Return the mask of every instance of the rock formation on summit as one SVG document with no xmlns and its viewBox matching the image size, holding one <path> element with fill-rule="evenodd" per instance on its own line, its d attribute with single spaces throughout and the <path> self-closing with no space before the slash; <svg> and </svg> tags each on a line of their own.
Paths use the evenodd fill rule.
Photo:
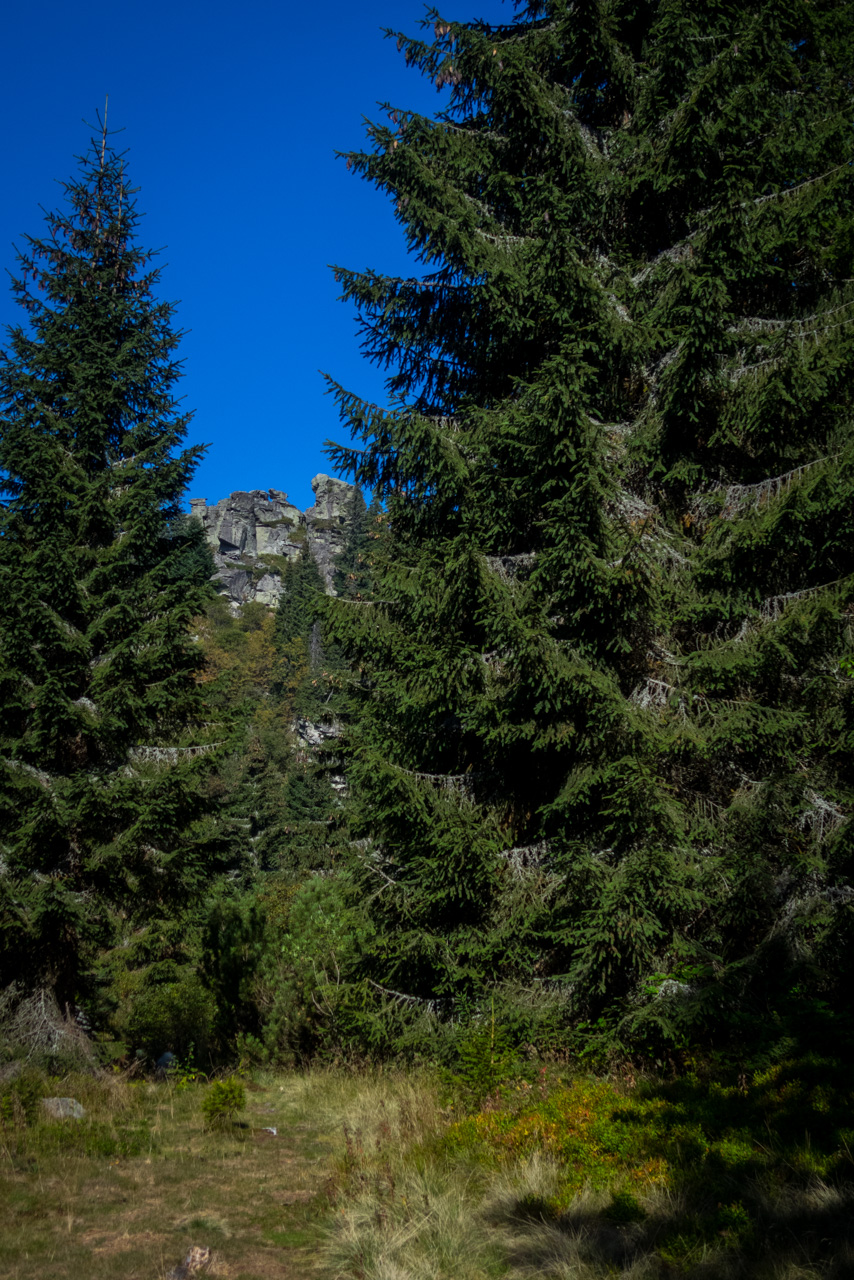
<svg viewBox="0 0 854 1280">
<path fill-rule="evenodd" d="M 345 544 L 350 525 L 354 485 L 320 473 L 311 482 L 316 503 L 303 513 L 289 501 L 286 493 L 276 489 L 237 492 L 209 507 L 204 499 L 190 500 L 191 511 L 202 523 L 216 564 L 215 585 L 236 606 L 255 600 L 272 607 L 277 604 L 281 591 L 281 573 L 288 560 L 296 558 L 305 546 L 317 564 L 328 593 L 334 594 L 333 582 L 335 563 Z"/>
</svg>

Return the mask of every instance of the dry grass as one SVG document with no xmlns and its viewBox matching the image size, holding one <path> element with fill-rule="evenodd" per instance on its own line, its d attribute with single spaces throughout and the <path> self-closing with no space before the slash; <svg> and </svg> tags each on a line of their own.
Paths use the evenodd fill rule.
<svg viewBox="0 0 854 1280">
<path fill-rule="evenodd" d="M 432 1078 L 422 1073 L 394 1069 L 364 1071 L 357 1073 L 316 1069 L 307 1073 L 287 1078 L 287 1105 L 295 1114 L 312 1115 L 325 1131 L 347 1129 L 360 1132 L 364 1142 L 376 1144 L 377 1139 L 385 1140 L 392 1124 L 396 1132 L 409 1144 L 437 1130 L 445 1121 Z M 275 1088 L 278 1077 L 270 1077 L 271 1087 Z"/>
<path fill-rule="evenodd" d="M 115 1280 L 154 1280 L 176 1267 L 193 1244 L 212 1248 L 215 1262 L 208 1274 L 243 1280 L 305 1276 L 313 1270 L 328 1204 L 325 1190 L 333 1155 L 344 1147 L 339 1118 L 347 1098 L 359 1094 L 356 1081 L 283 1076 L 251 1086 L 240 1125 L 225 1133 L 206 1131 L 201 1110 L 204 1085 L 181 1089 L 170 1083 L 133 1085 L 115 1079 L 83 1077 L 64 1079 L 54 1091 L 77 1098 L 87 1110 L 84 1121 L 39 1122 L 28 1128 L 8 1125 L 0 1133 L 0 1274 L 12 1280 Z M 276 1127 L 277 1137 L 263 1131 Z"/>
<path fill-rule="evenodd" d="M 201 1105 L 204 1088 L 81 1077 L 63 1080 L 55 1092 L 77 1097 L 88 1110 L 85 1121 L 0 1127 L 0 1275 L 15 1280 L 163 1280 L 195 1244 L 213 1250 L 210 1275 L 236 1280 L 295 1280 L 313 1275 L 338 1280 L 603 1280 L 660 1280 L 665 1276 L 707 1280 L 848 1280 L 854 1273 L 851 1186 L 813 1179 L 796 1184 L 744 1183 L 731 1194 L 743 1195 L 762 1234 L 759 1250 L 724 1230 L 713 1236 L 695 1229 L 696 1190 L 673 1179 L 636 1187 L 635 1213 L 616 1215 L 610 1189 L 582 1189 L 566 1201 L 567 1172 L 556 1153 L 543 1149 L 491 1163 L 475 1151 L 448 1141 L 449 1127 L 432 1078 L 412 1073 L 315 1071 L 304 1074 L 270 1075 L 248 1085 L 246 1110 L 229 1133 L 205 1130 Z"/>
<path fill-rule="evenodd" d="M 323 1254 L 335 1276 L 363 1280 L 563 1280 L 660 1280 L 666 1276 L 713 1280 L 849 1280 L 854 1274 L 854 1250 L 844 1244 L 820 1265 L 810 1260 L 810 1243 L 800 1225 L 806 1221 L 850 1218 L 851 1199 L 842 1192 L 820 1184 L 781 1200 L 769 1198 L 766 1206 L 769 1222 L 776 1225 L 777 1244 L 760 1263 L 721 1243 L 705 1244 L 672 1258 L 661 1245 L 689 1215 L 679 1194 L 656 1186 L 637 1199 L 646 1216 L 642 1222 L 618 1223 L 608 1220 L 609 1194 L 584 1191 L 557 1217 L 548 1208 L 561 1182 L 561 1171 L 552 1159 L 533 1157 L 491 1176 L 432 1160 L 422 1152 L 409 1166 L 403 1151 L 385 1162 L 385 1172 L 358 1175 L 339 1206 L 336 1222 Z"/>
<path fill-rule="evenodd" d="M 448 1126 L 429 1081 L 419 1081 L 415 1099 L 407 1096 L 405 1081 L 398 1083 L 396 1105 L 374 1094 L 363 1102 L 360 1124 L 348 1130 L 345 1154 L 340 1166 L 335 1217 L 322 1253 L 327 1267 L 342 1280 L 534 1280 L 662 1280 L 663 1276 L 697 1280 L 851 1280 L 854 1270 L 854 1187 L 849 1180 L 832 1184 L 814 1175 L 805 1180 L 795 1173 L 741 1174 L 737 1161 L 713 1183 L 697 1176 L 697 1169 L 665 1166 L 666 1175 L 627 1183 L 626 1169 L 615 1168 L 611 1182 L 603 1185 L 592 1156 L 597 1189 L 584 1184 L 567 1198 L 567 1183 L 578 1186 L 577 1174 L 545 1146 L 526 1155 L 490 1161 L 460 1138 L 460 1125 Z"/>
<path fill-rule="evenodd" d="M 341 1107 L 337 1112 L 345 1127 L 345 1151 L 333 1193 L 335 1212 L 322 1256 L 333 1275 L 364 1280 L 473 1280 L 505 1274 L 504 1255 L 494 1232 L 489 1230 L 480 1209 L 488 1181 L 474 1165 L 435 1158 L 431 1149 L 446 1124 L 434 1083 L 427 1077 L 395 1075 L 375 1078 L 370 1088 L 360 1091 L 356 1108 Z"/>
</svg>

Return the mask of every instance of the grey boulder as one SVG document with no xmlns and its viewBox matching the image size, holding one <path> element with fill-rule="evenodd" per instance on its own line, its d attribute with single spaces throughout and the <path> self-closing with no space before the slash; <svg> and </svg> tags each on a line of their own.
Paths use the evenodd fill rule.
<svg viewBox="0 0 854 1280">
<path fill-rule="evenodd" d="M 64 1097 L 50 1097 L 42 1099 L 42 1106 L 53 1119 L 82 1119 L 85 1114 L 85 1109 L 76 1099 Z"/>
</svg>

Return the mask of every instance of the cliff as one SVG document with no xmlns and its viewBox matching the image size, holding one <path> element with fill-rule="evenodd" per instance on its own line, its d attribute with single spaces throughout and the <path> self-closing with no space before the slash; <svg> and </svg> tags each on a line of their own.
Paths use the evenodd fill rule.
<svg viewBox="0 0 854 1280">
<path fill-rule="evenodd" d="M 220 592 L 236 605 L 256 600 L 272 607 L 277 604 L 281 590 L 281 573 L 287 561 L 297 557 L 305 546 L 315 560 L 330 594 L 334 594 L 333 579 L 336 559 L 345 545 L 351 519 L 354 486 L 320 473 L 311 483 L 316 503 L 303 513 L 289 501 L 286 493 L 275 489 L 237 492 L 209 507 L 205 499 L 190 500 L 191 511 L 201 522 L 212 550 L 216 567 L 215 581 Z"/>
</svg>

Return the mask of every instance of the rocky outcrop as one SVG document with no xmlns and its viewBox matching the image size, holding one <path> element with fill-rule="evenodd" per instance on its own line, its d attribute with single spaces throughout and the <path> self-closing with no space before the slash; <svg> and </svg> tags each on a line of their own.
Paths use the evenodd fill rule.
<svg viewBox="0 0 854 1280">
<path fill-rule="evenodd" d="M 351 502 L 355 486 L 321 473 L 311 481 L 316 504 L 303 513 L 289 501 L 286 493 L 275 489 L 237 492 L 209 507 L 204 499 L 190 500 L 191 512 L 202 522 L 216 565 L 215 582 L 221 594 L 226 595 L 235 606 L 254 601 L 275 607 L 281 593 L 281 575 L 286 563 L 307 548 L 317 564 L 329 593 L 334 594 L 333 582 L 336 559 L 343 549 L 349 531 Z"/>
<path fill-rule="evenodd" d="M 304 513 L 308 548 L 319 568 L 328 592 L 333 593 L 333 579 L 336 561 L 344 547 L 350 528 L 354 486 L 338 479 L 321 474 L 315 477 L 311 483 L 316 503 Z"/>
</svg>

